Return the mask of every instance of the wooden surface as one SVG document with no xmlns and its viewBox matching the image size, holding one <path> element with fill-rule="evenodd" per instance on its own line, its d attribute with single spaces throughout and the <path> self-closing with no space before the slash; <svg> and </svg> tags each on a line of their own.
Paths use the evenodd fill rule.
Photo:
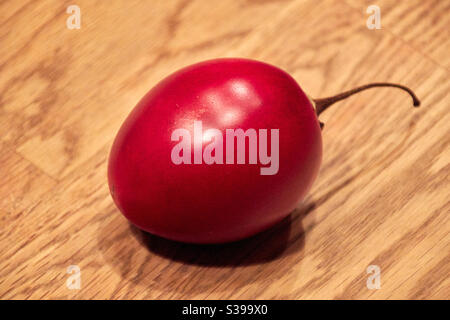
<svg viewBox="0 0 450 320">
<path fill-rule="evenodd" d="M 440 299 L 450 298 L 450 220 L 450 107 L 450 1 L 338 0 L 315 1 L 247 0 L 193 1 L 90 1 L 14 1 L 0 1 L 0 219 L 0 298 L 61 299 L 109 298 L 120 299 L 192 298 L 197 299 L 258 298 Z M 106 182 L 106 163 L 112 141 L 121 123 L 140 98 L 161 78 L 181 67 L 201 60 L 227 56 L 247 57 L 266 61 L 287 70 L 312 97 L 327 96 L 372 81 L 398 82 L 412 87 L 423 102 L 421 109 L 412 109 L 410 97 L 396 89 L 373 89 L 340 103 L 324 114 L 324 157 L 320 174 L 304 203 L 290 218 L 271 230 L 245 241 L 217 247 L 204 247 L 178 244 L 143 234 L 129 225 L 112 202 Z M 368 30 L 366 9 L 372 3 L 381 7 L 381 30 Z M 76 3 L 81 9 L 81 30 L 68 30 L 66 7 Z M 368 265 L 378 265 L 381 270 L 381 289 L 369 290 L 366 285 Z M 69 290 L 66 284 L 70 264 L 81 268 L 81 289 Z"/>
</svg>

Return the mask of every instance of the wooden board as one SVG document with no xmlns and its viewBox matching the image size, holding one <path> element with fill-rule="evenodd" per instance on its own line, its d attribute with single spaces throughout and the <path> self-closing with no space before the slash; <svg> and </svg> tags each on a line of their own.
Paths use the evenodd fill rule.
<svg viewBox="0 0 450 320">
<path fill-rule="evenodd" d="M 330 299 L 450 299 L 450 202 L 450 33 L 450 1 L 408 1 L 380 0 L 381 29 L 368 30 L 366 9 L 373 1 L 345 0 L 271 1 L 229 0 L 75 1 L 81 10 L 81 28 L 71 30 L 66 27 L 68 0 L 18 1 L 0 1 L 0 299 L 142 299 L 254 299 Z M 320 174 L 308 196 L 291 218 L 265 233 L 241 242 L 212 248 L 179 244 L 143 234 L 129 225 L 112 202 L 106 182 L 106 162 L 113 139 L 121 123 L 140 98 L 160 79 L 183 66 L 206 59 L 234 56 L 263 60 L 287 70 L 312 97 L 328 96 L 361 84 L 376 81 L 398 82 L 412 87 L 423 102 L 421 109 L 412 109 L 410 97 L 396 89 L 371 90 L 340 103 L 324 114 L 324 157 Z M 67 268 L 73 264 L 81 269 L 81 289 L 69 289 Z M 368 289 L 369 265 L 380 267 L 380 289 Z"/>
</svg>

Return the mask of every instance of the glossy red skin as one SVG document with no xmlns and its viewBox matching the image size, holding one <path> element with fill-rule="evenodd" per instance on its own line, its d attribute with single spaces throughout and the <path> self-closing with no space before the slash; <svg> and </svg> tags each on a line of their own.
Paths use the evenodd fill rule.
<svg viewBox="0 0 450 320">
<path fill-rule="evenodd" d="M 116 204 L 123 214 L 137 227 L 153 234 L 173 240 L 194 243 L 220 243 L 234 241 L 253 235 L 270 227 L 290 214 L 304 197 L 317 175 L 320 166 L 322 153 L 321 131 L 313 106 L 303 91 L 291 76 L 278 68 L 258 61 L 232 58 L 212 60 L 189 66 L 170 75 L 148 92 L 124 122 L 114 142 L 109 159 L 108 177 L 111 193 Z M 279 129 L 279 172 L 274 175 L 260 175 L 260 164 L 237 164 L 185 164 L 175 165 L 171 160 L 171 150 L 177 142 L 171 141 L 171 132 L 179 127 L 193 131 L 194 120 L 203 121 L 203 131 L 209 128 L 221 129 L 225 138 L 225 129 Z"/>
</svg>

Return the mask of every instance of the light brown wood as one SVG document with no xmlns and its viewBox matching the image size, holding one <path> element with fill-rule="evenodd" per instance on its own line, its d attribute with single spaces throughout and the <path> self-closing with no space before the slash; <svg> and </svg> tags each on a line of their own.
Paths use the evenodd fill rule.
<svg viewBox="0 0 450 320">
<path fill-rule="evenodd" d="M 10 1 L 0 2 L 0 220 L 0 299 L 101 299 L 162 299 L 185 298 L 197 299 L 258 298 L 443 299 L 450 299 L 450 202 L 450 34 L 450 1 L 406 1 L 380 0 L 382 30 L 368 30 L 366 9 L 373 1 L 275 1 L 226 0 L 214 1 L 157 0 L 147 1 Z M 112 202 L 106 182 L 106 161 L 112 141 L 121 123 L 137 102 L 158 80 L 181 67 L 201 60 L 226 56 L 238 56 L 263 60 L 287 70 L 312 97 L 328 96 L 368 82 L 390 81 L 409 85 L 422 100 L 422 108 L 412 109 L 410 97 L 396 89 L 372 89 L 340 103 L 324 113 L 324 157 L 320 174 L 303 205 L 286 221 L 267 232 L 242 242 L 212 248 L 178 244 L 143 234 L 129 225 Z M 66 7 L 76 3 L 81 9 L 81 30 L 68 30 Z M 378 265 L 381 270 L 381 289 L 369 290 L 366 285 L 368 265 Z M 70 264 L 81 268 L 81 290 L 69 290 L 66 285 Z"/>
</svg>

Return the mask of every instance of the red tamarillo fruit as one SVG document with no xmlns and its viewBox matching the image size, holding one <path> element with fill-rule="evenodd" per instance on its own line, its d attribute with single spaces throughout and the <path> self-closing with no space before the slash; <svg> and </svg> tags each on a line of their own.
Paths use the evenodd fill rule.
<svg viewBox="0 0 450 320">
<path fill-rule="evenodd" d="M 404 86 L 388 83 L 373 83 L 324 99 L 310 99 L 289 74 L 271 65 L 253 60 L 230 58 L 212 60 L 188 66 L 165 78 L 146 94 L 124 122 L 114 141 L 109 159 L 108 175 L 110 190 L 115 203 L 126 218 L 139 228 L 156 235 L 175 240 L 194 243 L 222 243 L 241 239 L 265 230 L 287 216 L 305 196 L 318 174 L 322 156 L 321 125 L 317 117 L 331 105 L 360 91 L 375 87 L 396 87 L 410 93 L 415 107 L 421 104 L 413 92 Z"/>
</svg>

